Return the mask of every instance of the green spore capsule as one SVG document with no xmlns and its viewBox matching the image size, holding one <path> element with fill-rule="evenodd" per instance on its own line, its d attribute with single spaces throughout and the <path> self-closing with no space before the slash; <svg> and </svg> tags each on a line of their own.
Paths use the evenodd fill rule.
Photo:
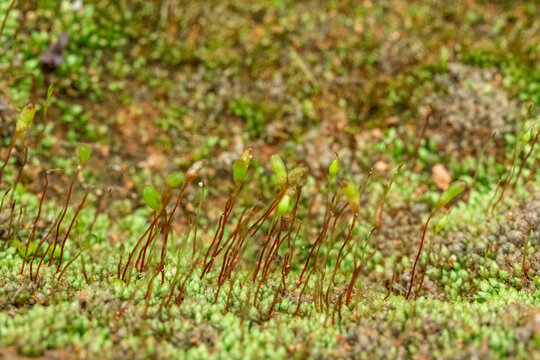
<svg viewBox="0 0 540 360">
<path fill-rule="evenodd" d="M 244 161 L 241 159 L 239 159 L 233 162 L 233 177 L 236 182 L 240 182 L 244 179 L 247 172 L 248 166 L 248 164 Z"/>
<path fill-rule="evenodd" d="M 342 185 L 343 189 L 343 191 L 348 200 L 349 204 L 354 212 L 357 213 L 359 212 L 359 190 L 357 186 L 351 181 L 343 181 Z"/>
<path fill-rule="evenodd" d="M 166 181 L 167 185 L 171 188 L 175 188 L 181 185 L 185 178 L 185 174 L 179 171 L 178 172 L 174 172 L 168 175 L 166 179 Z"/>
<path fill-rule="evenodd" d="M 250 161 L 252 157 L 251 152 L 252 151 L 250 147 L 249 149 L 245 150 L 242 155 L 241 158 L 241 159 L 249 165 Z"/>
<path fill-rule="evenodd" d="M 89 146 L 85 144 L 81 144 L 83 145 L 79 145 L 76 149 L 76 152 L 78 157 L 79 163 L 82 164 L 86 163 L 89 159 L 91 154 L 91 150 Z"/>
<path fill-rule="evenodd" d="M 251 157 L 251 149 L 248 149 L 242 154 L 241 158 L 236 160 L 233 164 L 233 177 L 236 182 L 240 182 L 244 180 L 246 174 L 248 169 Z"/>
<path fill-rule="evenodd" d="M 463 180 L 458 180 L 460 181 L 453 182 L 441 195 L 436 205 L 436 209 L 434 210 L 438 210 L 444 207 L 455 197 L 465 190 L 467 185 L 466 184 Z"/>
<path fill-rule="evenodd" d="M 336 176 L 339 170 L 339 157 L 336 157 L 332 162 L 329 167 L 329 180 L 332 181 Z"/>
<path fill-rule="evenodd" d="M 15 139 L 21 139 L 21 141 L 24 141 L 24 137 L 28 129 L 31 125 L 34 119 L 35 115 L 35 107 L 33 103 L 29 103 L 22 109 L 19 115 L 16 125 L 15 135 Z"/>
<path fill-rule="evenodd" d="M 287 173 L 285 165 L 282 160 L 280 156 L 276 154 L 277 155 L 272 155 L 270 162 L 271 162 L 271 166 L 273 170 L 278 183 L 283 190 L 287 185 Z"/>
<path fill-rule="evenodd" d="M 156 211 L 160 211 L 162 205 L 161 201 L 161 197 L 154 187 L 150 185 L 146 185 L 143 189 L 143 200 L 145 201 L 146 205 Z"/>
<path fill-rule="evenodd" d="M 290 207 L 291 203 L 291 199 L 290 195 L 286 194 L 285 194 L 280 201 L 277 207 L 277 209 L 276 211 L 278 216 L 282 216 L 287 213 L 289 212 Z"/>
</svg>

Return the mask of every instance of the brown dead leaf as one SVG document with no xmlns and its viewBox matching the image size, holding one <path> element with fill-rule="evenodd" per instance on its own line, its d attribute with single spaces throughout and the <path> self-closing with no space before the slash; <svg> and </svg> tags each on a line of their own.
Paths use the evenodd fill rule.
<svg viewBox="0 0 540 360">
<path fill-rule="evenodd" d="M 432 171 L 433 180 L 438 188 L 443 191 L 447 189 L 449 186 L 452 180 L 450 174 L 442 164 L 435 164 L 437 165 L 433 166 Z"/>
</svg>

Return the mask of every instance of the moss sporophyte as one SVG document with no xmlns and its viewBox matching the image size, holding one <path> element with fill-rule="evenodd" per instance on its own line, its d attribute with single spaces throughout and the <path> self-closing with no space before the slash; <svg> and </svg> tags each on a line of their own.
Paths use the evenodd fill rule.
<svg viewBox="0 0 540 360">
<path fill-rule="evenodd" d="M 537 358 L 540 291 L 539 221 L 540 217 L 540 120 L 537 105 L 540 101 L 538 6 L 532 1 L 485 2 L 476 0 L 438 1 L 245 1 L 146 1 L 2 0 L 0 8 L 0 357 L 115 359 L 296 359 Z"/>
<path fill-rule="evenodd" d="M 176 250 L 175 271 L 166 282 L 167 241 L 171 235 L 174 216 L 188 188 L 199 175 L 205 162 L 195 162 L 185 173 L 177 171 L 166 176 L 161 193 L 152 184 L 142 187 L 142 200 L 153 211 L 147 228 L 133 245 L 125 264 L 121 255 L 117 267 L 117 275 L 127 289 L 134 280 L 136 290 L 145 285 L 143 318 L 166 313 L 172 304 L 181 305 L 195 274 L 199 280 L 205 279 L 216 286 L 211 296 L 214 304 L 222 304 L 227 311 L 233 306 L 236 297 L 235 292 L 245 287 L 249 288 L 243 301 L 256 309 L 265 309 L 264 319 L 268 320 L 275 316 L 282 302 L 292 293 L 295 300 L 293 315 L 300 316 L 304 305 L 309 300 L 315 311 L 324 313 L 324 324 L 333 325 L 343 320 L 343 310 L 355 305 L 354 298 L 362 275 L 368 268 L 375 252 L 370 250 L 372 236 L 382 231 L 382 215 L 392 187 L 405 166 L 404 162 L 398 165 L 371 208 L 364 206 L 369 202 L 364 199 L 373 171 L 367 172 L 359 186 L 350 178 L 340 178 L 339 157 L 334 158 L 329 167 L 324 216 L 320 229 L 312 243 L 301 240 L 309 249 L 303 257 L 296 247 L 300 237 L 307 236 L 301 231 L 303 222 L 298 216 L 303 190 L 310 172 L 306 166 L 296 167 L 289 171 L 278 154 L 271 156 L 270 165 L 278 188 L 268 207 L 260 215 L 261 207 L 243 203 L 238 215 L 233 214 L 247 176 L 252 156 L 249 148 L 232 165 L 233 187 L 219 219 L 212 241 L 206 246 L 198 240 L 197 232 L 205 190 L 204 181 L 199 182 L 201 191 L 195 222 L 190 221 Z M 91 188 L 85 184 L 81 171 L 89 162 L 91 155 L 90 146 L 82 144 L 76 148 L 77 162 L 75 174 L 71 179 L 64 205 L 38 244 L 34 244 L 53 169 L 44 173 L 44 183 L 31 230 L 24 247 L 20 276 L 24 279 L 26 265 L 29 261 L 29 280 L 39 283 L 42 265 L 56 263 L 55 282 L 68 281 L 71 266 L 80 259 L 82 276 L 89 287 L 93 282 L 86 269 L 85 254 L 104 240 L 90 231 L 78 248 L 69 250 L 70 259 L 64 264 L 66 244 L 89 195 Z M 468 188 L 464 180 L 452 182 L 440 195 L 423 226 L 419 248 L 411 270 L 411 275 L 405 299 L 409 300 L 416 283 L 415 300 L 422 290 L 433 248 L 433 239 L 430 243 L 420 280 L 415 282 L 416 269 L 424 247 L 430 222 L 436 215 L 441 214 L 434 230 L 435 235 L 441 233 L 447 225 L 453 201 Z M 29 107 L 23 112 L 13 142 L 20 139 L 24 147 L 24 136 L 35 113 Z M 85 190 L 66 227 L 62 224 L 68 216 L 74 185 L 79 177 Z M 392 276 L 385 299 L 389 298 L 398 273 L 398 261 L 393 264 Z M 529 278 L 524 260 L 532 229 L 523 248 L 522 272 Z M 156 304 L 155 293 L 167 283 L 165 293 Z M 296 267 L 300 276 L 292 283 L 287 277 Z M 358 237 L 358 226 L 369 229 L 363 236 Z M 524 134 L 522 142 L 531 141 L 532 135 Z M 225 283 L 229 283 L 226 293 L 220 296 Z M 258 239 L 259 246 L 252 247 L 253 239 Z M 39 264 L 34 272 L 34 261 L 39 258 Z M 156 278 L 161 274 L 160 286 L 156 284 Z M 90 230 L 98 217 L 97 209 Z M 15 203 L 11 201 L 11 220 Z M 187 243 L 192 243 L 192 250 L 188 251 Z M 212 268 L 215 263 L 219 264 L 217 271 Z M 46 250 L 41 249 L 47 243 Z"/>
<path fill-rule="evenodd" d="M 538 7 L 534 1 L 481 2 L 476 0 L 438 1 L 244 1 L 146 1 L 2 0 L 0 12 L 0 357 L 115 359 L 187 359 L 466 358 L 538 358 L 538 309 L 540 298 L 539 213 L 540 119 L 536 105 L 540 102 Z"/>
</svg>

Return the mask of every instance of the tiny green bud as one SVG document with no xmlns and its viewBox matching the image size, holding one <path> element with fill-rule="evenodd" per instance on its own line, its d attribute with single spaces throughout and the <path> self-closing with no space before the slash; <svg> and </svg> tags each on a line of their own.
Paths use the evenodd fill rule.
<svg viewBox="0 0 540 360">
<path fill-rule="evenodd" d="M 524 144 L 528 143 L 528 142 L 531 138 L 532 134 L 530 130 L 526 132 L 522 137 L 522 139 L 521 139 Z"/>
<path fill-rule="evenodd" d="M 333 181 L 339 170 L 339 157 L 336 157 L 332 162 L 329 168 L 329 177 L 330 181 Z"/>
<path fill-rule="evenodd" d="M 238 182 L 243 181 L 248 169 L 248 163 L 241 159 L 237 159 L 233 164 L 233 177 L 236 182 Z"/>
<path fill-rule="evenodd" d="M 285 194 L 280 201 L 277 207 L 277 213 L 279 216 L 283 216 L 285 213 L 289 212 L 291 201 L 291 197 L 287 194 Z"/>
<path fill-rule="evenodd" d="M 241 158 L 236 160 L 233 164 L 233 177 L 236 182 L 240 182 L 244 179 L 248 169 L 251 157 L 251 149 L 247 149 L 242 155 Z"/>
<path fill-rule="evenodd" d="M 27 130 L 31 125 L 34 119 L 35 115 L 35 107 L 33 103 L 29 103 L 22 109 L 19 115 L 16 125 L 15 135 L 15 139 L 19 138 L 23 140 Z"/>
<path fill-rule="evenodd" d="M 455 197 L 465 190 L 467 185 L 466 184 L 463 180 L 458 180 L 460 181 L 453 182 L 441 195 L 436 205 L 436 209 L 434 210 L 438 210 L 444 207 Z"/>
<path fill-rule="evenodd" d="M 241 157 L 241 159 L 247 163 L 249 166 L 250 161 L 252 157 L 251 152 L 251 148 L 248 148 L 248 149 L 244 151 Z"/>
<path fill-rule="evenodd" d="M 156 211 L 160 211 L 161 209 L 161 197 L 154 187 L 150 185 L 146 185 L 143 189 L 143 200 L 145 201 L 146 205 Z"/>
<path fill-rule="evenodd" d="M 355 213 L 359 213 L 359 191 L 357 186 L 351 181 L 343 181 L 342 185 L 344 194 L 345 194 L 352 209 Z"/>
<path fill-rule="evenodd" d="M 172 188 L 175 188 L 179 186 L 184 181 L 185 177 L 184 173 L 183 173 L 179 171 L 171 173 L 167 176 L 166 181 L 167 185 Z"/>
<path fill-rule="evenodd" d="M 82 164 L 86 163 L 89 159 L 91 154 L 91 150 L 89 146 L 85 144 L 81 144 L 83 145 L 79 145 L 76 149 L 76 152 L 78 157 L 79 163 Z"/>
<path fill-rule="evenodd" d="M 305 176 L 307 169 L 306 167 L 297 167 L 293 169 L 289 172 L 288 179 L 288 184 L 292 186 L 300 186 L 300 187 L 304 186 L 306 181 Z"/>
<path fill-rule="evenodd" d="M 270 162 L 271 162 L 271 166 L 273 170 L 278 183 L 283 190 L 287 185 L 287 173 L 285 165 L 279 155 L 275 154 L 277 155 L 272 155 Z"/>
</svg>

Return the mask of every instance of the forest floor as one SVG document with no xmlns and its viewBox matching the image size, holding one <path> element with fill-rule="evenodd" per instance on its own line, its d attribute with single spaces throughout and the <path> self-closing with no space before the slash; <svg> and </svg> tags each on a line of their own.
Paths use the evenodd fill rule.
<svg viewBox="0 0 540 360">
<path fill-rule="evenodd" d="M 540 203 L 540 111 L 540 6 L 537 1 L 424 0 L 344 1 L 234 0 L 0 1 L 0 100 L 0 162 L 9 159 L 0 179 L 0 358 L 90 359 L 249 358 L 461 359 L 532 358 L 540 355 Z M 34 122 L 9 155 L 20 112 L 30 101 L 37 107 Z M 233 164 L 249 148 L 251 156 L 246 177 L 234 182 Z M 274 154 L 284 159 L 288 174 L 306 171 L 300 180 L 292 176 L 282 183 Z M 331 165 L 338 158 L 339 170 L 335 177 Z M 170 179 L 186 176 L 180 187 Z M 449 194 L 463 183 L 463 192 Z"/>
</svg>

